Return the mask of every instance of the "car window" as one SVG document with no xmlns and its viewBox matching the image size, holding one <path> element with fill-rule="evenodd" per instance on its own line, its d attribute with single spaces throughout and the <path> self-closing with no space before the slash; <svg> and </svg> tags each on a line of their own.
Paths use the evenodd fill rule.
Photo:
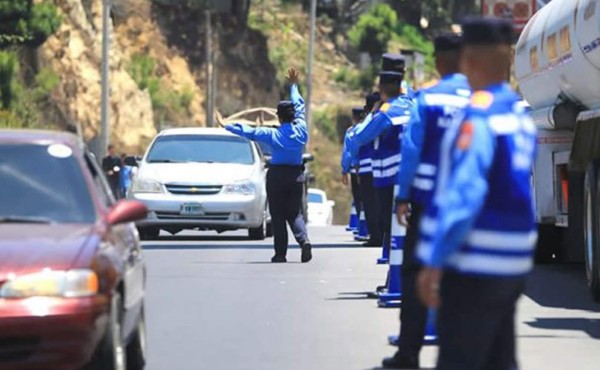
<svg viewBox="0 0 600 370">
<path fill-rule="evenodd" d="M 98 195 L 102 204 L 108 207 L 114 205 L 115 201 L 114 196 L 112 193 L 104 175 L 100 169 L 96 160 L 90 153 L 86 153 L 84 157 L 89 170 L 92 176 L 95 188 Z"/>
<path fill-rule="evenodd" d="M 318 193 L 314 193 L 310 192 L 308 194 L 308 202 L 311 203 L 324 203 L 324 196 Z"/>
<path fill-rule="evenodd" d="M 80 166 L 69 147 L 58 144 L 0 144 L 0 218 L 37 218 L 58 223 L 95 223 L 96 214 L 92 199 Z"/>
<path fill-rule="evenodd" d="M 251 144 L 247 139 L 234 137 L 211 135 L 166 135 L 157 138 L 150 149 L 146 159 L 147 162 L 190 162 L 225 163 L 245 164 L 249 165 L 254 163 L 254 156 Z"/>
<path fill-rule="evenodd" d="M 261 150 L 264 155 L 271 156 L 272 154 L 272 148 L 270 144 L 263 142 L 257 142 Z"/>
</svg>

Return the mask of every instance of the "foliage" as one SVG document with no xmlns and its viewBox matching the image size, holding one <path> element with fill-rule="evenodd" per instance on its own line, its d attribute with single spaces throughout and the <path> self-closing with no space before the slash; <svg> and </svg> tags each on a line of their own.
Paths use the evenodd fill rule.
<svg viewBox="0 0 600 370">
<path fill-rule="evenodd" d="M 367 52 L 373 56 L 377 56 L 383 53 L 387 48 L 388 43 L 392 38 L 396 29 L 398 28 L 398 20 L 395 12 L 388 4 L 377 4 L 371 8 L 359 18 L 358 22 L 348 31 L 348 37 L 352 45 L 362 51 Z"/>
<path fill-rule="evenodd" d="M 0 93 L 1 97 L 0 118 L 0 127 L 23 128 L 37 128 L 46 127 L 53 124 L 45 121 L 45 117 L 42 113 L 48 98 L 50 94 L 59 83 L 59 76 L 49 68 L 45 68 L 39 71 L 34 77 L 31 85 L 26 84 L 22 79 L 19 72 L 20 68 L 18 56 L 15 52 L 4 51 L 0 51 Z"/>
<path fill-rule="evenodd" d="M 157 73 L 156 68 L 157 63 L 155 59 L 145 54 L 134 54 L 131 59 L 127 69 L 133 79 L 141 90 L 147 90 L 150 96 L 154 112 L 158 122 L 159 123 L 168 117 L 174 114 L 188 114 L 190 106 L 194 98 L 194 93 L 191 87 L 187 86 L 180 92 L 176 91 L 162 83 L 160 78 Z"/>
<path fill-rule="evenodd" d="M 35 47 L 41 44 L 58 29 L 62 21 L 56 6 L 50 1 L 44 1 L 37 4 L 30 0 L 0 0 L 0 48 L 4 49 L 10 46 L 22 44 Z"/>
</svg>

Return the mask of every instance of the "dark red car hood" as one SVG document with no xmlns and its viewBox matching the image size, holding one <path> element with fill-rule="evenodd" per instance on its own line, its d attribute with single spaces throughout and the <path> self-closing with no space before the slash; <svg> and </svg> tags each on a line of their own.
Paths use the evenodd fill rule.
<svg viewBox="0 0 600 370">
<path fill-rule="evenodd" d="M 56 270 L 70 269 L 84 246 L 89 243 L 90 238 L 94 233 L 95 225 L 85 224 L 57 224 L 53 225 L 25 224 L 0 224 L 0 281 L 6 280 L 7 275 L 11 273 L 21 274 L 29 272 L 37 272 L 44 268 Z"/>
</svg>

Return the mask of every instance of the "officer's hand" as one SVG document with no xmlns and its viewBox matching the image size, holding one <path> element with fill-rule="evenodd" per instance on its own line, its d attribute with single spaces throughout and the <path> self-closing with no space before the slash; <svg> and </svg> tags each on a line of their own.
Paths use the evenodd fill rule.
<svg viewBox="0 0 600 370">
<path fill-rule="evenodd" d="M 442 270 L 437 268 L 425 267 L 419 274 L 417 282 L 418 295 L 424 305 L 429 308 L 438 308 L 440 304 L 439 288 L 442 276 Z"/>
<path fill-rule="evenodd" d="M 406 227 L 408 226 L 408 222 L 407 220 L 410 214 L 409 204 L 406 202 L 401 202 L 397 204 L 396 211 L 396 215 L 398 223 Z"/>
<path fill-rule="evenodd" d="M 342 173 L 341 181 L 343 185 L 347 186 L 349 183 L 348 176 L 349 175 L 344 173 L 343 175 Z"/>
<path fill-rule="evenodd" d="M 287 79 L 290 84 L 298 84 L 299 80 L 299 74 L 294 68 L 290 68 L 288 71 L 288 74 Z"/>
</svg>

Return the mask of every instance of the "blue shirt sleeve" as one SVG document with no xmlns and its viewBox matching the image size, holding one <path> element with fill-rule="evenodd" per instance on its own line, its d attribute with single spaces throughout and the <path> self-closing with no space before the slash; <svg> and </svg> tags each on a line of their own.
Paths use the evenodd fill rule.
<svg viewBox="0 0 600 370">
<path fill-rule="evenodd" d="M 250 140 L 262 142 L 272 145 L 274 136 L 277 130 L 273 128 L 253 127 L 238 123 L 230 124 L 225 126 L 226 130 L 235 134 L 246 138 Z"/>
<path fill-rule="evenodd" d="M 349 173 L 352 166 L 356 162 L 356 158 L 353 156 L 348 147 L 349 138 L 353 131 L 354 127 L 347 130 L 344 140 L 342 152 L 341 161 L 342 174 L 346 174 Z"/>
<path fill-rule="evenodd" d="M 402 136 L 402 142 L 401 147 L 402 159 L 400 163 L 399 172 L 397 176 L 397 182 L 399 189 L 396 199 L 404 201 L 409 200 L 411 186 L 419 164 L 422 147 L 424 139 L 425 129 L 425 123 L 422 119 L 423 115 L 422 108 L 422 102 L 411 107 L 411 119 Z"/>
<path fill-rule="evenodd" d="M 453 147 L 452 159 L 453 165 L 446 183 L 443 178 L 439 180 L 444 184 L 434 198 L 435 205 L 438 209 L 437 220 L 438 224 L 431 245 L 432 249 L 429 258 L 423 261 L 425 265 L 441 269 L 446 263 L 448 259 L 462 244 L 473 223 L 480 211 L 488 191 L 488 184 L 487 175 L 493 160 L 495 149 L 494 135 L 490 130 L 485 119 L 477 119 L 469 121 L 473 124 L 472 136 L 468 147 L 464 149 Z"/>
<path fill-rule="evenodd" d="M 297 84 L 293 84 L 290 88 L 290 97 L 292 102 L 294 106 L 295 118 L 293 128 L 295 135 L 295 139 L 299 141 L 303 145 L 308 142 L 308 130 L 305 115 L 305 103 L 299 91 Z"/>
<path fill-rule="evenodd" d="M 386 114 L 382 112 L 377 112 L 369 118 L 372 118 L 356 126 L 353 134 L 349 141 L 349 150 L 355 155 L 359 150 L 361 146 L 373 141 L 387 129 L 392 126 L 391 118 Z"/>
</svg>

